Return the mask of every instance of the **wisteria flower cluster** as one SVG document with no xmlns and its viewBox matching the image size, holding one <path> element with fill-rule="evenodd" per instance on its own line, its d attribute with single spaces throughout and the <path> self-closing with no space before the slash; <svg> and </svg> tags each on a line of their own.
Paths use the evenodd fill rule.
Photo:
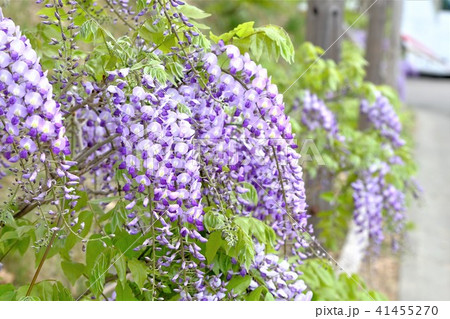
<svg viewBox="0 0 450 319">
<path fill-rule="evenodd" d="M 354 220 L 361 230 L 368 230 L 369 236 L 374 244 L 374 248 L 378 250 L 384 238 L 383 229 L 392 228 L 394 232 L 399 233 L 404 227 L 406 205 L 404 194 L 393 185 L 386 182 L 385 178 L 391 168 L 385 162 L 380 165 L 373 165 L 367 170 L 362 172 L 360 178 L 352 184 L 354 192 L 353 196 L 355 208 L 354 215 Z"/>
<path fill-rule="evenodd" d="M 257 245 L 256 250 L 257 254 L 255 258 L 255 263 L 254 268 L 259 271 L 269 290 L 276 298 L 278 300 L 293 300 L 298 301 L 311 300 L 312 296 L 312 292 L 308 291 L 304 293 L 307 289 L 306 285 L 297 272 L 293 271 L 292 270 L 291 266 L 287 260 L 281 260 L 276 254 L 265 254 L 265 250 L 263 245 Z M 252 281 L 251 286 L 250 284 L 251 289 L 255 289 L 260 286 L 256 281 Z"/>
<path fill-rule="evenodd" d="M 76 205 L 77 196 L 73 194 L 73 186 L 78 184 L 79 178 L 68 170 L 76 163 L 65 158 L 71 151 L 63 120 L 63 113 L 59 105 L 53 98 L 53 88 L 47 77 L 47 72 L 42 70 L 39 60 L 28 39 L 21 32 L 11 19 L 4 18 L 0 9 L 0 137 L 1 141 L 0 152 L 3 158 L 1 163 L 5 169 L 0 176 L 3 176 L 10 172 L 17 176 L 14 186 L 21 189 L 22 193 L 15 192 L 16 199 L 21 198 L 22 205 L 17 213 L 19 217 L 32 201 L 35 207 L 38 203 L 44 202 L 52 187 L 63 184 L 64 199 L 72 202 L 72 206 Z"/>
<path fill-rule="evenodd" d="M 156 237 L 158 244 L 174 251 L 158 260 L 157 268 L 170 266 L 182 245 L 198 262 L 186 262 L 181 271 L 186 267 L 196 270 L 205 259 L 197 245 L 179 242 L 173 243 L 171 225 L 181 225 L 186 222 L 196 225 L 196 231 L 183 227 L 180 231 L 184 237 L 188 234 L 201 241 L 206 240 L 197 232 L 204 231 L 202 203 L 206 197 L 222 209 L 226 203 L 234 203 L 234 208 L 244 216 L 248 215 L 267 221 L 279 235 L 277 250 L 295 240 L 299 241 L 292 247 L 292 252 L 298 252 L 305 243 L 299 236 L 306 226 L 305 200 L 301 169 L 298 165 L 298 154 L 294 151 L 293 137 L 288 119 L 283 113 L 282 101 L 262 68 L 252 62 L 247 55 L 241 56 L 237 47 L 219 45 L 216 49 L 217 53 L 224 54 L 230 59 L 230 71 L 220 69 L 217 63 L 218 56 L 214 53 L 198 54 L 201 68 L 205 68 L 209 74 L 207 88 L 202 88 L 199 77 L 187 67 L 184 82 L 191 83 L 177 88 L 159 83 L 147 75 L 142 75 L 141 86 L 129 87 L 129 70 L 125 69 L 109 73 L 105 88 L 102 92 L 97 84 L 87 83 L 83 85 L 86 94 L 96 94 L 92 102 L 105 101 L 104 108 L 94 112 L 84 107 L 77 111 L 77 121 L 85 123 L 81 148 L 92 146 L 108 137 L 112 137 L 110 143 L 105 143 L 86 159 L 94 160 L 105 154 L 110 155 L 92 169 L 104 181 L 103 191 L 111 186 L 111 168 L 115 166 L 125 182 L 120 189 L 126 193 L 128 216 L 127 228 L 132 235 L 148 231 L 147 221 L 159 220 L 166 226 L 155 229 L 161 234 Z M 245 183 L 250 184 L 258 192 L 258 203 L 249 202 L 239 195 L 248 192 Z M 181 286 L 178 290 L 185 300 L 202 295 L 202 291 L 190 296 Z M 201 281 L 207 274 L 197 269 L 194 277 Z M 244 64 L 251 65 L 245 71 L 244 79 L 240 80 L 237 72 L 244 71 Z M 232 69 L 237 59 L 242 68 Z M 202 187 L 202 183 L 212 185 L 211 189 Z M 196 285 L 198 289 L 205 289 L 205 285 Z M 148 207 L 150 212 L 138 213 Z M 144 246 L 154 244 L 148 240 Z M 187 284 L 185 277 L 180 285 Z M 266 94 L 266 87 L 272 91 Z M 173 280 L 182 279 L 176 275 Z M 277 204 L 285 200 L 287 204 Z"/>
<path fill-rule="evenodd" d="M 377 92 L 376 101 L 372 105 L 366 100 L 361 101 L 360 109 L 362 113 L 366 115 L 368 119 L 380 133 L 384 137 L 389 140 L 393 147 L 397 148 L 403 146 L 405 143 L 401 137 L 402 125 L 397 114 L 392 105 L 386 97 L 381 94 L 381 92 Z"/>
<path fill-rule="evenodd" d="M 31 47 L 30 43 L 21 33 L 19 27 L 15 26 L 12 20 L 0 17 L 0 43 L 1 47 L 0 58 L 0 88 L 2 92 L 1 102 L 2 130 L 7 132 L 2 139 L 3 146 L 2 151 L 5 157 L 11 162 L 16 162 L 20 159 L 26 159 L 37 151 L 39 143 L 48 143 L 53 154 L 58 155 L 62 153 L 66 155 L 70 154 L 69 142 L 65 136 L 65 130 L 62 120 L 62 114 L 57 103 L 52 98 L 53 91 L 45 72 L 41 69 L 36 52 Z"/>
<path fill-rule="evenodd" d="M 340 99 L 337 92 L 325 92 L 324 96 L 335 96 L 329 106 L 316 95 L 307 90 L 295 102 L 297 107 L 301 112 L 301 134 L 305 137 L 315 137 L 321 138 L 320 131 L 325 131 L 331 140 L 324 147 L 334 152 L 329 156 L 327 166 L 312 170 L 314 174 L 308 175 L 308 182 L 311 190 L 320 189 L 330 200 L 324 204 L 317 198 L 321 192 L 311 191 L 310 203 L 319 203 L 314 207 L 322 214 L 321 209 L 326 212 L 331 209 L 353 209 L 353 218 L 361 232 L 368 233 L 374 248 L 373 252 L 377 253 L 387 234 L 392 234 L 394 247 L 399 245 L 397 239 L 401 237 L 405 222 L 406 198 L 409 191 L 409 178 L 397 172 L 406 170 L 404 141 L 401 121 L 392 103 L 380 90 L 376 90 L 376 98 L 373 105 L 359 93 L 355 99 L 358 104 L 350 102 L 346 97 Z M 358 107 L 359 116 L 355 117 L 353 104 Z M 345 199 L 348 193 L 353 198 L 351 202 Z M 339 132 L 338 125 L 347 128 Z M 347 92 L 351 88 L 345 87 L 342 91 Z M 396 187 L 392 183 L 392 179 L 396 180 Z M 336 162 L 329 164 L 332 157 Z M 335 116 L 339 110 L 340 119 Z M 339 197 L 334 194 L 347 194 Z M 343 112 L 344 108 L 353 110 Z M 372 153 L 378 153 L 375 159 Z M 321 178 L 326 175 L 329 179 Z M 337 140 L 341 143 L 332 143 Z M 349 182 L 343 183 L 346 178 Z M 373 144 L 373 149 L 369 150 Z M 352 178 L 356 175 L 357 179 Z"/>
<path fill-rule="evenodd" d="M 331 110 L 325 105 L 324 101 L 318 98 L 317 95 L 313 94 L 308 91 L 305 91 L 303 99 L 302 112 L 302 116 L 301 121 L 306 127 L 309 131 L 313 131 L 320 128 L 324 130 L 332 137 L 338 140 L 342 140 L 343 136 L 339 135 L 337 122 L 335 116 Z"/>
</svg>

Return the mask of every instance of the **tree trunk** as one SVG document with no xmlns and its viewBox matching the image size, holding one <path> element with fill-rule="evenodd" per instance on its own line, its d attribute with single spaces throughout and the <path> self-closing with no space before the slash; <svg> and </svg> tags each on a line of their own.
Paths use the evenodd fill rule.
<svg viewBox="0 0 450 319">
<path fill-rule="evenodd" d="M 366 47 L 366 58 L 368 62 L 366 73 L 366 80 L 378 85 L 385 83 L 385 75 L 383 61 L 384 63 L 385 41 L 385 29 L 387 14 L 387 0 L 379 0 L 368 10 L 369 18 L 369 22 Z M 360 114 L 359 127 L 362 130 L 369 128 L 370 124 L 367 118 L 364 114 Z"/>
<path fill-rule="evenodd" d="M 393 0 L 388 2 L 388 8 L 390 12 L 389 35 L 389 47 L 387 55 L 386 84 L 398 90 L 400 73 L 401 49 L 401 25 L 403 6 L 403 0 Z"/>
<path fill-rule="evenodd" d="M 383 70 L 383 60 L 385 49 L 385 33 L 387 0 L 378 0 L 368 12 L 369 14 L 369 24 L 366 49 L 366 58 L 368 62 L 367 73 L 367 80 L 375 84 L 379 85 L 384 83 L 385 77 Z"/>
<path fill-rule="evenodd" d="M 323 58 L 331 59 L 338 63 L 340 59 L 341 49 L 341 38 L 343 31 L 343 17 L 345 0 L 308 0 L 307 27 L 306 40 L 312 42 L 314 45 L 322 47 L 326 52 Z"/>
</svg>

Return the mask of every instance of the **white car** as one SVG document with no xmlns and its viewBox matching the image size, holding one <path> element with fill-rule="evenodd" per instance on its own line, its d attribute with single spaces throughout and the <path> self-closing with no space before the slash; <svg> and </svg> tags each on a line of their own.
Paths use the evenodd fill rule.
<svg viewBox="0 0 450 319">
<path fill-rule="evenodd" d="M 404 0 L 404 8 L 402 26 L 402 42 L 405 49 L 405 56 L 410 65 L 419 73 L 424 75 L 441 76 L 450 76 L 450 0 L 432 0 L 412 1 Z"/>
</svg>

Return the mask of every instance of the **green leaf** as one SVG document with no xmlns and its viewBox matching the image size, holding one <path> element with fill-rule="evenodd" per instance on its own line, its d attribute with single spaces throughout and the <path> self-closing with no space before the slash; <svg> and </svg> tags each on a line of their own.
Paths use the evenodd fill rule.
<svg viewBox="0 0 450 319">
<path fill-rule="evenodd" d="M 13 285 L 9 284 L 3 284 L 5 285 L 0 285 L 0 301 L 14 301 L 15 299 L 15 288 Z"/>
<path fill-rule="evenodd" d="M 53 286 L 53 293 L 52 300 L 57 301 L 73 301 L 73 298 L 70 292 L 61 282 L 57 281 Z"/>
<path fill-rule="evenodd" d="M 97 239 L 101 237 L 101 235 L 97 234 L 90 236 L 90 240 L 88 241 L 86 249 L 86 272 L 90 273 L 96 262 L 98 257 L 105 251 L 105 249 L 101 241 L 99 240 L 94 240 L 92 239 Z"/>
<path fill-rule="evenodd" d="M 29 235 L 34 232 L 35 227 L 31 225 L 24 225 L 26 226 L 21 226 L 16 229 L 18 235 L 22 238 L 26 235 Z"/>
<path fill-rule="evenodd" d="M 225 225 L 225 217 L 217 212 L 211 211 L 207 212 L 204 216 L 203 222 L 206 228 L 209 232 L 222 229 Z"/>
<path fill-rule="evenodd" d="M 210 32 L 210 38 L 215 42 L 217 42 L 222 39 L 225 43 L 232 42 L 231 40 L 236 36 L 240 37 L 246 35 L 244 36 L 249 36 L 254 33 L 254 29 L 253 28 L 254 22 L 246 22 L 241 24 L 240 24 L 232 30 L 228 32 L 218 36 L 216 36 Z M 238 32 L 240 35 L 242 36 L 238 36 Z"/>
<path fill-rule="evenodd" d="M 255 22 L 251 21 L 250 22 L 246 22 L 239 25 L 234 29 L 235 34 L 239 37 L 241 38 L 250 36 L 250 35 L 254 34 L 255 30 L 253 27 Z"/>
<path fill-rule="evenodd" d="M 29 296 L 24 296 L 20 298 L 17 298 L 18 301 L 41 301 L 41 299 L 37 297 Z"/>
<path fill-rule="evenodd" d="M 137 0 L 137 7 L 138 11 L 140 11 L 147 7 L 147 0 Z"/>
<path fill-rule="evenodd" d="M 240 228 L 238 228 L 237 235 L 238 239 L 236 244 L 232 251 L 230 251 L 231 255 L 229 256 L 235 257 L 241 265 L 243 265 L 248 270 L 254 259 L 255 254 L 254 243 L 250 234 Z"/>
<path fill-rule="evenodd" d="M 253 236 L 257 238 L 260 243 L 263 243 L 270 247 L 274 244 L 276 239 L 276 235 L 272 228 L 266 224 L 262 221 L 252 217 L 239 216 L 234 219 L 234 223 L 240 227 L 249 237 Z"/>
<path fill-rule="evenodd" d="M 191 109 L 186 105 L 182 103 L 178 103 L 177 107 L 178 111 L 185 114 L 192 115 Z"/>
<path fill-rule="evenodd" d="M 207 13 L 200 9 L 194 6 L 193 6 L 186 3 L 183 5 L 178 7 L 178 11 L 179 11 L 189 18 L 198 19 L 203 19 L 208 17 L 212 15 L 208 13 Z"/>
<path fill-rule="evenodd" d="M 17 291 L 16 300 L 31 300 L 54 301 L 69 301 L 73 300 L 73 299 L 69 291 L 60 282 L 56 281 L 42 281 L 35 284 L 33 288 L 29 297 L 25 296 L 29 286 L 30 285 L 21 286 Z"/>
<path fill-rule="evenodd" d="M 89 282 L 91 291 L 98 297 L 103 291 L 106 275 L 110 267 L 111 261 L 111 254 L 110 249 L 101 254 L 96 261 L 94 267 L 93 267 L 89 277 Z"/>
<path fill-rule="evenodd" d="M 244 188 L 248 191 L 242 194 L 239 194 L 239 198 L 240 197 L 247 202 L 248 202 L 254 206 L 257 206 L 258 202 L 258 196 L 257 192 L 255 188 L 252 184 L 246 182 L 242 182 L 241 185 Z"/>
<path fill-rule="evenodd" d="M 253 56 L 256 61 L 259 61 L 264 51 L 264 35 L 261 35 L 257 34 L 257 35 L 251 38 L 250 49 Z"/>
<path fill-rule="evenodd" d="M 211 264 L 215 257 L 218 250 L 225 242 L 222 238 L 222 232 L 220 231 L 215 231 L 210 235 L 206 244 L 206 249 L 205 256 L 207 260 L 208 264 Z"/>
<path fill-rule="evenodd" d="M 129 259 L 137 257 L 141 253 L 133 249 L 142 244 L 146 237 L 142 236 L 139 237 L 134 235 L 130 235 L 126 230 L 119 230 L 115 232 L 115 237 L 113 241 L 114 246 Z"/>
<path fill-rule="evenodd" d="M 119 301 L 136 301 L 137 299 L 134 294 L 127 281 L 123 283 L 119 282 L 118 283 L 116 287 L 116 296 L 117 294 L 116 300 Z"/>
<path fill-rule="evenodd" d="M 173 83 L 175 84 L 174 81 L 179 81 L 183 76 L 184 67 L 179 63 L 177 62 L 174 62 L 166 64 L 167 70 L 170 75 L 169 80 Z M 191 112 L 190 110 L 186 105 L 187 110 L 185 109 L 183 113 L 189 114 L 190 116 Z M 179 106 L 181 104 L 180 102 Z"/>
<path fill-rule="evenodd" d="M 98 25 L 97 22 L 92 19 L 89 19 L 82 24 L 80 28 L 80 34 L 83 39 L 89 42 L 94 38 L 97 33 L 98 29 Z"/>
<path fill-rule="evenodd" d="M 1 236 L 1 240 L 4 241 L 12 239 L 16 239 L 20 237 L 19 236 L 16 230 L 11 230 L 3 233 L 5 234 Z"/>
<path fill-rule="evenodd" d="M 61 263 L 61 267 L 65 275 L 72 285 L 74 285 L 77 280 L 81 277 L 85 270 L 85 265 L 80 263 L 70 262 L 66 261 L 62 261 Z"/>
<path fill-rule="evenodd" d="M 115 258 L 114 263 L 115 268 L 117 273 L 119 282 L 123 284 L 126 284 L 126 276 L 127 268 L 126 257 L 123 255 L 119 253 Z"/>
<path fill-rule="evenodd" d="M 238 276 L 234 276 L 230 281 L 226 287 L 228 291 L 232 291 L 236 294 L 240 294 L 244 293 L 249 286 L 251 282 L 251 276 L 247 275 L 244 277 Z"/>
<path fill-rule="evenodd" d="M 281 53 L 281 55 L 287 62 L 292 63 L 294 60 L 294 54 L 295 52 L 294 47 L 287 32 L 282 28 L 278 26 L 272 25 L 269 25 L 255 29 L 256 32 L 260 31 L 264 32 L 267 37 L 275 44 Z"/>
<path fill-rule="evenodd" d="M 138 287 L 142 289 L 147 278 L 147 274 L 148 268 L 145 264 L 145 263 L 136 259 L 132 259 L 128 261 L 128 266 L 130 270 L 134 280 Z"/>
<path fill-rule="evenodd" d="M 78 218 L 78 222 L 76 225 L 72 227 L 72 232 L 70 232 L 65 241 L 64 246 L 64 250 L 68 252 L 69 251 L 73 248 L 75 244 L 81 240 L 80 237 L 83 238 L 88 234 L 91 228 L 93 220 L 93 212 L 89 211 L 83 211 L 79 213 Z M 78 236 L 76 235 L 81 226 L 81 224 L 85 224 L 83 229 Z"/>
<path fill-rule="evenodd" d="M 278 60 L 280 54 L 287 62 L 292 63 L 294 60 L 294 56 L 295 52 L 294 47 L 287 32 L 281 27 L 273 25 L 267 25 L 262 27 L 254 28 L 254 22 L 250 21 L 239 25 L 231 31 L 218 36 L 210 33 L 211 40 L 217 42 L 221 39 L 226 43 L 231 43 L 235 45 L 243 52 L 249 51 L 255 60 L 259 61 L 262 56 L 266 56 L 268 58 Z"/>
<path fill-rule="evenodd" d="M 246 300 L 249 301 L 259 301 L 264 290 L 266 290 L 268 289 L 263 286 L 260 286 L 254 290 L 247 296 Z"/>
<path fill-rule="evenodd" d="M 270 292 L 267 292 L 265 296 L 265 299 L 263 300 L 268 301 L 273 301 L 275 300 L 273 296 Z"/>
<path fill-rule="evenodd" d="M 123 228 L 123 224 L 124 224 L 127 218 L 127 212 L 125 206 L 126 206 L 124 202 L 122 201 L 117 203 L 115 207 L 111 210 L 111 223 L 112 231 L 114 232 Z"/>
<path fill-rule="evenodd" d="M 159 83 L 164 84 L 169 80 L 168 73 L 167 73 L 163 65 L 159 64 L 159 65 L 148 66 L 144 68 L 144 73 L 150 75 L 158 81 Z"/>
</svg>

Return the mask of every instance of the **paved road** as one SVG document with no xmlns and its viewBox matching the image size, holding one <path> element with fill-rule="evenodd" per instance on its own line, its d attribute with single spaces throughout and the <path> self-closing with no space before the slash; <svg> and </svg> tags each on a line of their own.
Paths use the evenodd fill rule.
<svg viewBox="0 0 450 319">
<path fill-rule="evenodd" d="M 407 82 L 407 102 L 414 108 L 416 115 L 416 126 L 415 133 L 416 147 L 415 152 L 419 167 L 418 179 L 425 192 L 421 201 L 414 203 L 410 213 L 410 217 L 417 227 L 409 233 L 407 243 L 407 250 L 403 256 L 400 271 L 400 279 L 399 296 L 400 300 L 450 300 L 450 80 L 426 79 L 414 79 Z"/>
</svg>

